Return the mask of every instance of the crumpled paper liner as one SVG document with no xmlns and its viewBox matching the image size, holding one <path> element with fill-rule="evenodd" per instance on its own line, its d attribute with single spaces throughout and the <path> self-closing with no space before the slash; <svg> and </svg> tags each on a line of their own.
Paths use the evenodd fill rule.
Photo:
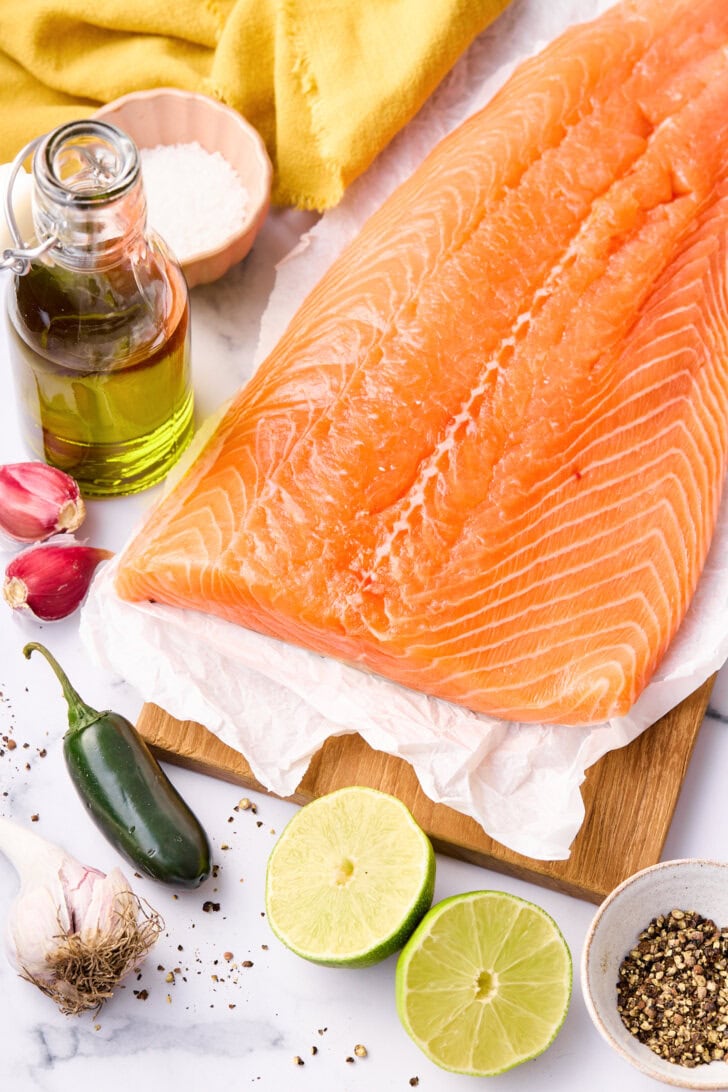
<svg viewBox="0 0 728 1092">
<path fill-rule="evenodd" d="M 82 614 L 82 638 L 104 668 L 121 673 L 148 700 L 157 703 L 178 719 L 198 721 L 244 755 L 257 779 L 274 793 L 286 797 L 295 791 L 312 757 L 329 736 L 356 731 L 374 748 L 402 757 L 412 765 L 426 795 L 476 819 L 493 839 L 528 857 L 549 860 L 564 859 L 585 815 L 580 790 L 585 770 L 608 751 L 628 743 L 712 675 L 728 657 L 728 519 L 725 508 L 693 606 L 660 669 L 628 715 L 591 728 L 517 724 L 500 721 L 402 687 L 383 678 L 194 611 L 173 609 L 157 604 L 130 604 L 117 599 L 112 586 L 117 559 L 101 568 Z"/>
<path fill-rule="evenodd" d="M 691 693 L 728 659 L 728 506 L 724 503 L 708 562 L 689 613 L 662 666 L 628 715 L 591 728 L 517 724 L 497 720 L 404 688 L 385 679 L 197 612 L 120 601 L 112 590 L 116 560 L 101 568 L 82 614 L 81 634 L 89 650 L 104 667 L 122 675 L 149 701 L 155 702 L 177 718 L 198 721 L 244 755 L 261 784 L 283 797 L 295 792 L 312 756 L 329 736 L 356 731 L 374 748 L 402 757 L 412 765 L 427 796 L 474 818 L 494 840 L 528 857 L 549 860 L 564 859 L 585 815 L 580 789 L 587 768 L 610 750 L 625 745 Z M 341 206 L 324 216 L 279 267 L 276 283 L 262 322 L 257 361 L 267 356 L 305 295 L 367 217 L 438 139 L 491 97 L 511 68 L 493 69 L 498 53 L 495 29 L 478 40 L 437 93 L 372 169 L 353 186 Z M 581 10 L 574 4 L 573 19 L 596 13 Z M 529 53 L 541 43 L 526 42 Z"/>
</svg>

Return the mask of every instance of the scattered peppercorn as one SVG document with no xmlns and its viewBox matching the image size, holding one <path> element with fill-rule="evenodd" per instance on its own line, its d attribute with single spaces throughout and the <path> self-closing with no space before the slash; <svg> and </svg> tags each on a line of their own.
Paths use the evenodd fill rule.
<svg viewBox="0 0 728 1092">
<path fill-rule="evenodd" d="M 673 909 L 670 913 L 654 918 L 639 935 L 636 944 L 621 962 L 617 986 L 618 1011 L 624 1025 L 634 1036 L 667 1061 L 691 1068 L 711 1061 L 724 1059 L 728 1053 L 728 929 L 719 929 L 714 922 L 691 910 Z"/>
<path fill-rule="evenodd" d="M 419 1084 L 419 1077 L 415 1076 L 411 1078 L 410 1077 L 409 1083 L 411 1087 L 417 1087 Z"/>
</svg>

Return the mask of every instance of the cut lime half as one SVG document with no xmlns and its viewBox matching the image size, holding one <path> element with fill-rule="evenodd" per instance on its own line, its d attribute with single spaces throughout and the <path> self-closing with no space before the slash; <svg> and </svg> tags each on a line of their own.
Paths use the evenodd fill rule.
<svg viewBox="0 0 728 1092">
<path fill-rule="evenodd" d="M 493 1076 L 541 1054 L 554 1040 L 566 1016 L 572 987 L 572 961 L 568 946 L 553 919 L 542 908 L 510 894 L 496 891 L 480 891 L 450 897 L 431 908 L 403 949 L 396 969 L 396 998 L 398 1013 L 406 1030 L 428 1058 L 446 1070 L 477 1076 Z"/>
<path fill-rule="evenodd" d="M 337 790 L 306 805 L 288 822 L 270 856 L 266 876 L 266 912 L 272 930 L 285 945 L 300 956 L 319 963 L 350 967 L 374 964 L 400 949 L 432 903 L 436 863 L 431 843 L 402 802 L 391 796 L 370 788 L 358 786 Z"/>
</svg>

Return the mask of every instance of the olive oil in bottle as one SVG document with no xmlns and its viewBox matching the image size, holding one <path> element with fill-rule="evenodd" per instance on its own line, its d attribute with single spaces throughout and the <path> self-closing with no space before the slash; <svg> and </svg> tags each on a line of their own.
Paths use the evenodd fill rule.
<svg viewBox="0 0 728 1092">
<path fill-rule="evenodd" d="M 192 438 L 193 400 L 189 361 L 189 303 L 183 273 L 160 240 L 146 228 L 146 211 L 137 149 L 125 134 L 104 122 L 84 121 L 61 126 L 43 140 L 34 154 L 34 222 L 38 241 L 56 239 L 43 255 L 31 261 L 26 272 L 16 275 L 9 291 L 10 345 L 24 437 L 31 452 L 74 476 L 86 496 L 118 495 L 142 490 L 163 478 Z"/>
</svg>

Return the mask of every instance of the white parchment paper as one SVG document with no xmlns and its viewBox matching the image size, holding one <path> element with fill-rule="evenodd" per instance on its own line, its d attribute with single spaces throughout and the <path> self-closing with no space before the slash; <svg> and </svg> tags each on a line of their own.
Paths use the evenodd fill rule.
<svg viewBox="0 0 728 1092">
<path fill-rule="evenodd" d="M 539 859 L 564 859 L 585 815 L 580 790 L 586 769 L 606 752 L 627 743 L 695 689 L 728 659 L 728 513 L 724 504 L 708 562 L 692 607 L 662 666 L 628 716 L 591 728 L 515 724 L 499 721 L 401 687 L 390 681 L 202 614 L 153 604 L 132 605 L 119 600 L 113 590 L 114 561 L 101 569 L 82 613 L 81 632 L 91 653 L 103 666 L 122 675 L 143 694 L 178 718 L 198 721 L 244 754 L 257 778 L 270 790 L 285 797 L 296 789 L 312 756 L 329 736 L 356 731 L 373 747 L 406 759 L 414 768 L 425 794 L 474 818 L 496 840 L 522 854 Z M 609 5 L 591 0 L 565 0 L 558 6 L 516 0 L 505 16 L 476 41 L 432 99 L 367 174 L 355 183 L 340 206 L 323 217 L 280 266 L 261 329 L 257 360 L 262 360 L 280 336 L 302 299 L 367 217 L 443 135 L 488 100 L 515 62 L 572 21 L 593 16 Z"/>
</svg>

